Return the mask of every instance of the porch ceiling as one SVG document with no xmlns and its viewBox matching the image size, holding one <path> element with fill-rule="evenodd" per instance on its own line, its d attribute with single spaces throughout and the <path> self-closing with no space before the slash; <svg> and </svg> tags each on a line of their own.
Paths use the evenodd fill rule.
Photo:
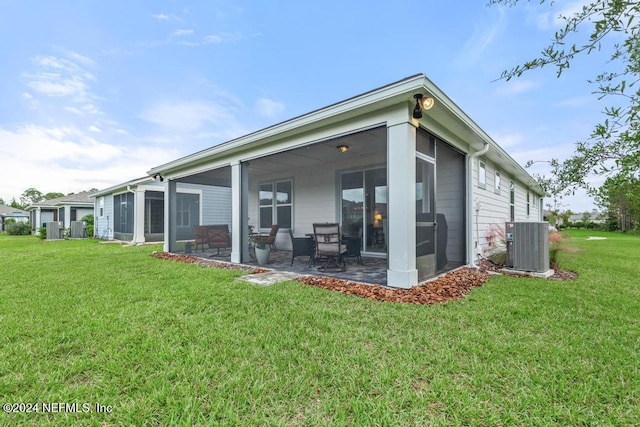
<svg viewBox="0 0 640 427">
<path fill-rule="evenodd" d="M 386 152 L 386 126 L 376 128 L 305 146 L 275 154 L 259 159 L 250 161 L 252 171 L 260 173 L 274 173 L 292 169 L 321 167 L 322 165 L 333 164 L 347 156 L 353 159 L 358 159 L 366 163 L 367 158 L 378 159 L 381 152 Z M 342 153 L 337 148 L 338 144 L 350 146 L 348 152 Z"/>
</svg>

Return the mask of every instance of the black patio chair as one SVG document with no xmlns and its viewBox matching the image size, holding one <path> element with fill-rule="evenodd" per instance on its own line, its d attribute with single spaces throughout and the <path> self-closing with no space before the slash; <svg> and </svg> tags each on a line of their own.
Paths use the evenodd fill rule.
<svg viewBox="0 0 640 427">
<path fill-rule="evenodd" d="M 309 268 L 312 265 L 315 251 L 315 245 L 313 239 L 310 237 L 294 237 L 293 232 L 289 228 L 289 234 L 291 239 L 292 245 L 292 254 L 291 265 L 292 267 L 295 257 L 300 256 L 309 256 Z"/>
</svg>

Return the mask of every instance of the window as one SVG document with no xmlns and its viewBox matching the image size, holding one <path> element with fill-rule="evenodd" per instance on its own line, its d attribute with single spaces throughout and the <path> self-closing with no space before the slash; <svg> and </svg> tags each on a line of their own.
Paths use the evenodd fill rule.
<svg viewBox="0 0 640 427">
<path fill-rule="evenodd" d="M 509 190 L 510 188 L 510 221 L 514 221 L 515 219 L 515 185 L 514 181 L 510 181 Z"/>
<path fill-rule="evenodd" d="M 277 224 L 282 228 L 292 228 L 292 181 L 288 180 L 260 184 L 259 189 L 259 229 L 269 229 L 273 224 Z"/>
<path fill-rule="evenodd" d="M 104 216 L 104 197 L 101 197 L 99 200 L 99 216 L 102 217 Z"/>
<path fill-rule="evenodd" d="M 179 193 L 177 195 L 177 204 L 176 209 L 177 213 L 176 224 L 179 227 L 191 227 L 199 224 L 199 194 Z"/>
<path fill-rule="evenodd" d="M 527 191 L 526 198 L 526 214 L 528 219 L 530 215 L 530 210 L 531 200 L 530 193 L 531 192 Z"/>
<path fill-rule="evenodd" d="M 480 188 L 486 188 L 486 166 L 484 162 L 480 161 L 479 163 L 478 176 L 478 184 Z"/>
<path fill-rule="evenodd" d="M 501 175 L 499 171 L 495 171 L 494 190 L 496 194 L 500 194 L 501 186 Z"/>
</svg>

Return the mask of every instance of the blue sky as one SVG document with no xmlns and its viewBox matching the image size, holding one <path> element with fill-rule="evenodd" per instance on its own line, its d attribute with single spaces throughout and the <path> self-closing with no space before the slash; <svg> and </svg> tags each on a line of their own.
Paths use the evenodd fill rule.
<svg viewBox="0 0 640 427">
<path fill-rule="evenodd" d="M 559 25 L 556 15 L 574 10 L 585 1 L 559 1 L 553 6 L 525 3 L 514 8 L 486 7 L 485 1 L 424 1 L 413 4 L 378 1 L 171 1 L 61 1 L 0 0 L 0 197 L 8 202 L 31 186 L 44 192 L 77 192 L 94 187 L 100 189 L 142 176 L 152 167 L 418 73 L 424 73 L 520 163 L 570 156 L 575 141 L 587 138 L 605 105 L 597 100 L 586 80 L 596 75 L 604 61 L 596 55 L 578 61 L 558 80 L 553 67 L 535 71 L 511 82 L 495 81 L 503 70 L 532 58 L 543 48 Z M 562 208 L 580 211 L 592 208 L 592 202 L 581 193 L 564 200 Z M 537 163 L 531 171 L 545 173 L 546 163 Z"/>
</svg>

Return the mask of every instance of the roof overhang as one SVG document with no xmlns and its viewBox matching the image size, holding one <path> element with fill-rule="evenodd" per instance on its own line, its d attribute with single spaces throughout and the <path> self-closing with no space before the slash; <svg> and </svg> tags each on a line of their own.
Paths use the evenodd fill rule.
<svg viewBox="0 0 640 427">
<path fill-rule="evenodd" d="M 154 179 L 150 176 L 144 176 L 146 177 L 139 178 L 115 185 L 102 190 L 98 191 L 89 196 L 94 198 L 99 197 L 116 192 L 122 191 L 132 187 L 136 187 L 139 185 L 154 181 Z"/>
<path fill-rule="evenodd" d="M 435 107 L 427 112 L 417 124 L 428 130 L 439 129 L 444 133 L 454 135 L 466 144 L 465 151 L 470 154 L 483 148 L 487 143 L 490 147 L 485 157 L 500 165 L 501 169 L 520 181 L 544 194 L 533 178 L 439 88 L 423 74 L 418 74 L 387 85 L 263 129 L 178 159 L 153 168 L 148 171 L 149 176 L 161 175 L 169 178 L 173 175 L 179 176 L 180 172 L 188 169 L 193 170 L 223 158 L 231 158 L 235 156 L 251 158 L 254 150 L 319 129 L 342 124 L 395 107 L 402 106 L 406 108 L 407 120 L 413 120 L 410 115 L 415 101 L 413 95 L 419 93 L 435 99 Z M 448 141 L 447 135 L 437 135 Z"/>
</svg>

